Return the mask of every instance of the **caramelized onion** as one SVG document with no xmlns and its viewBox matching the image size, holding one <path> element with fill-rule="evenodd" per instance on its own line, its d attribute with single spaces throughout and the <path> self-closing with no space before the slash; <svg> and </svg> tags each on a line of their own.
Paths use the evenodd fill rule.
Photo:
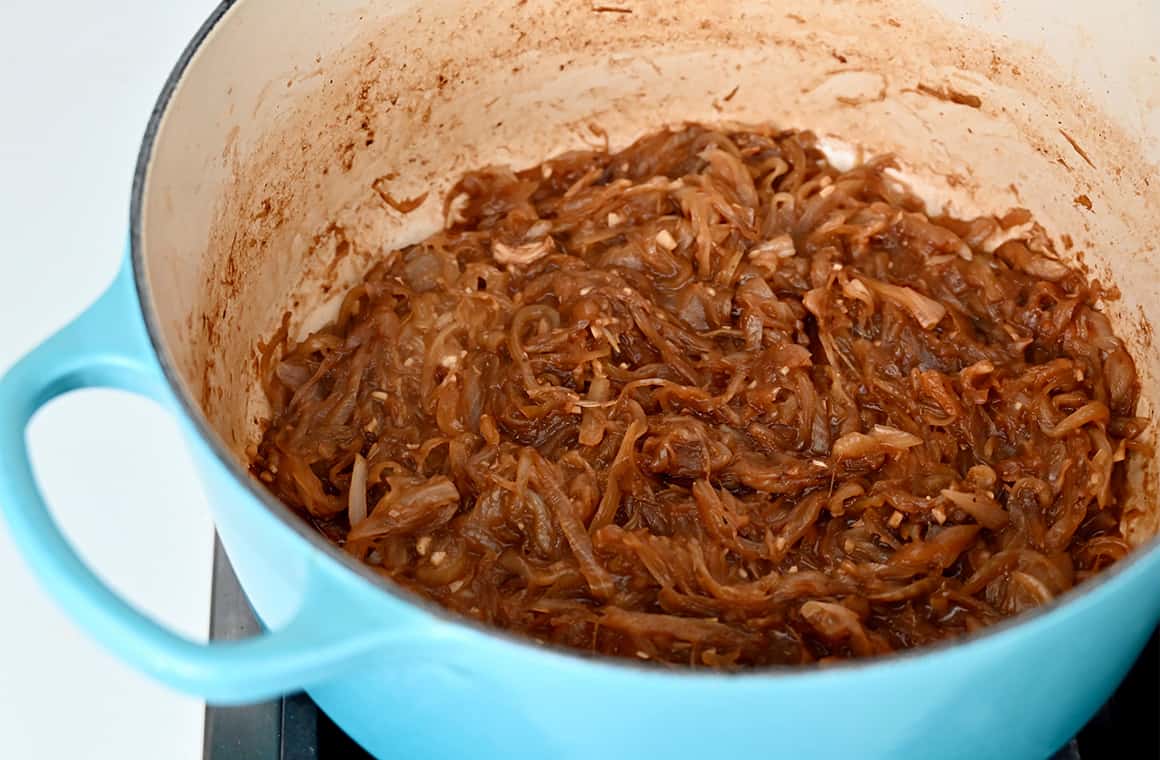
<svg viewBox="0 0 1160 760">
<path fill-rule="evenodd" d="M 298 341 L 289 335 L 290 318 L 260 350 L 261 381 L 273 411 L 252 470 L 276 495 L 377 572 L 458 612 L 548 642 L 598 653 L 693 667 L 735 668 L 869 656 L 963 634 L 1051 599 L 1125 556 L 1131 547 L 1120 533 L 1127 465 L 1142 449 L 1136 366 L 1096 301 L 1107 294 L 1055 257 L 1045 234 L 1023 210 L 968 221 L 929 216 L 879 159 L 843 172 L 828 164 L 811 134 L 762 128 L 726 131 L 691 125 L 650 134 L 621 152 L 574 151 L 524 171 L 493 167 L 465 175 L 447 196 L 447 227 L 426 240 L 383 255 L 379 240 L 360 253 L 377 264 L 345 296 L 337 320 Z"/>
<path fill-rule="evenodd" d="M 349 523 L 352 528 L 360 524 L 367 516 L 367 461 L 361 454 L 356 454 L 354 463 L 352 467 L 351 481 L 348 499 L 348 515 Z"/>
</svg>

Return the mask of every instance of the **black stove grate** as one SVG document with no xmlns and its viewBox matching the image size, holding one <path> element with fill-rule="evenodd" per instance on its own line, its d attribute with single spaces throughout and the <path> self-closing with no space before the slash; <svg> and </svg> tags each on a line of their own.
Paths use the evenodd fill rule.
<svg viewBox="0 0 1160 760">
<path fill-rule="evenodd" d="M 206 709 L 204 760 L 363 760 L 371 757 L 328 718 L 305 694 L 295 694 L 279 700 L 241 707 L 222 708 L 210 707 Z M 1082 731 L 1049 760 L 1120 760 L 1126 758 L 1160 758 L 1160 631 L 1156 632 L 1116 693 Z M 231 640 L 255 635 L 260 629 L 221 546 L 215 542 L 213 589 L 210 635 L 212 639 Z"/>
</svg>

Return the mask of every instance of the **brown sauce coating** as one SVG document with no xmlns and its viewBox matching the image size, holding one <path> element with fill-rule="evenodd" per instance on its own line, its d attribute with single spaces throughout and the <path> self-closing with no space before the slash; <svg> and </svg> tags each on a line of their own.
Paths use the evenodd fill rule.
<svg viewBox="0 0 1160 760">
<path fill-rule="evenodd" d="M 926 217 L 919 202 L 886 174 L 887 159 L 841 173 L 827 163 L 809 132 L 728 131 L 692 125 L 647 136 L 622 152 L 572 152 L 520 173 L 497 167 L 467 174 L 448 198 L 448 228 L 421 243 L 387 254 L 346 297 L 338 320 L 299 343 L 279 334 L 265 352 L 265 386 L 274 414 L 252 468 L 274 493 L 379 573 L 459 613 L 541 640 L 589 651 L 693 666 L 731 668 L 875 655 L 958 635 L 1045 602 L 1129 552 L 1119 531 L 1126 459 L 1145 423 L 1134 415 L 1139 391 L 1134 363 L 1097 305 L 1101 295 L 1080 273 L 1054 260 L 1047 237 L 1023 211 L 967 221 Z"/>
</svg>

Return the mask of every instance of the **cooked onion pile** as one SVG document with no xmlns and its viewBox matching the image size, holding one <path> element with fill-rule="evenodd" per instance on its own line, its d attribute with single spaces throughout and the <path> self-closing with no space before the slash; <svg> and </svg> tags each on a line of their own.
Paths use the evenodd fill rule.
<svg viewBox="0 0 1160 760">
<path fill-rule="evenodd" d="M 697 666 L 729 668 L 875 655 L 962 634 L 1048 601 L 1130 551 L 1119 530 L 1127 458 L 1142 430 L 1135 366 L 1097 305 L 1101 290 L 1053 257 L 1046 237 L 1023 210 L 969 221 L 926 217 L 919 202 L 888 176 L 888 159 L 840 172 L 827 163 L 809 132 L 725 131 L 690 126 L 648 136 L 622 152 L 571 152 L 524 172 L 494 167 L 466 175 L 448 198 L 446 231 L 388 255 L 346 296 L 338 320 L 299 343 L 278 335 L 263 351 L 273 417 L 253 465 L 257 477 L 347 551 L 395 581 L 465 615 L 545 641 L 594 652 Z"/>
</svg>

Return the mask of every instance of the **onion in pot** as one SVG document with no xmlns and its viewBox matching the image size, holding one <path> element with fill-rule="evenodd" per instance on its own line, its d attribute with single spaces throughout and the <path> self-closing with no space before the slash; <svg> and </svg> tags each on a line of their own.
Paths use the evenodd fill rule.
<svg viewBox="0 0 1160 760">
<path fill-rule="evenodd" d="M 336 227 L 329 234 L 372 267 L 343 297 L 337 318 L 305 337 L 289 335 L 290 316 L 258 350 L 260 379 L 272 412 L 252 464 L 256 479 L 373 571 L 459 613 L 547 643 L 684 667 L 744 668 L 862 657 L 959 636 L 1057 597 L 1131 550 L 1121 529 L 1133 460 L 1145 452 L 1136 365 L 1101 306 L 1105 288 L 1056 258 L 1046 234 L 1025 211 L 968 219 L 929 216 L 887 158 L 849 167 L 831 166 L 812 134 L 777 129 L 684 125 L 645 136 L 622 151 L 580 149 L 524 171 L 492 166 L 461 177 L 447 195 L 445 228 L 417 243 L 386 252 L 375 228 Z"/>
<path fill-rule="evenodd" d="M 356 454 L 352 469 L 350 489 L 348 499 L 348 517 L 351 528 L 356 527 L 366 519 L 367 515 L 367 462 L 361 454 Z"/>
</svg>

